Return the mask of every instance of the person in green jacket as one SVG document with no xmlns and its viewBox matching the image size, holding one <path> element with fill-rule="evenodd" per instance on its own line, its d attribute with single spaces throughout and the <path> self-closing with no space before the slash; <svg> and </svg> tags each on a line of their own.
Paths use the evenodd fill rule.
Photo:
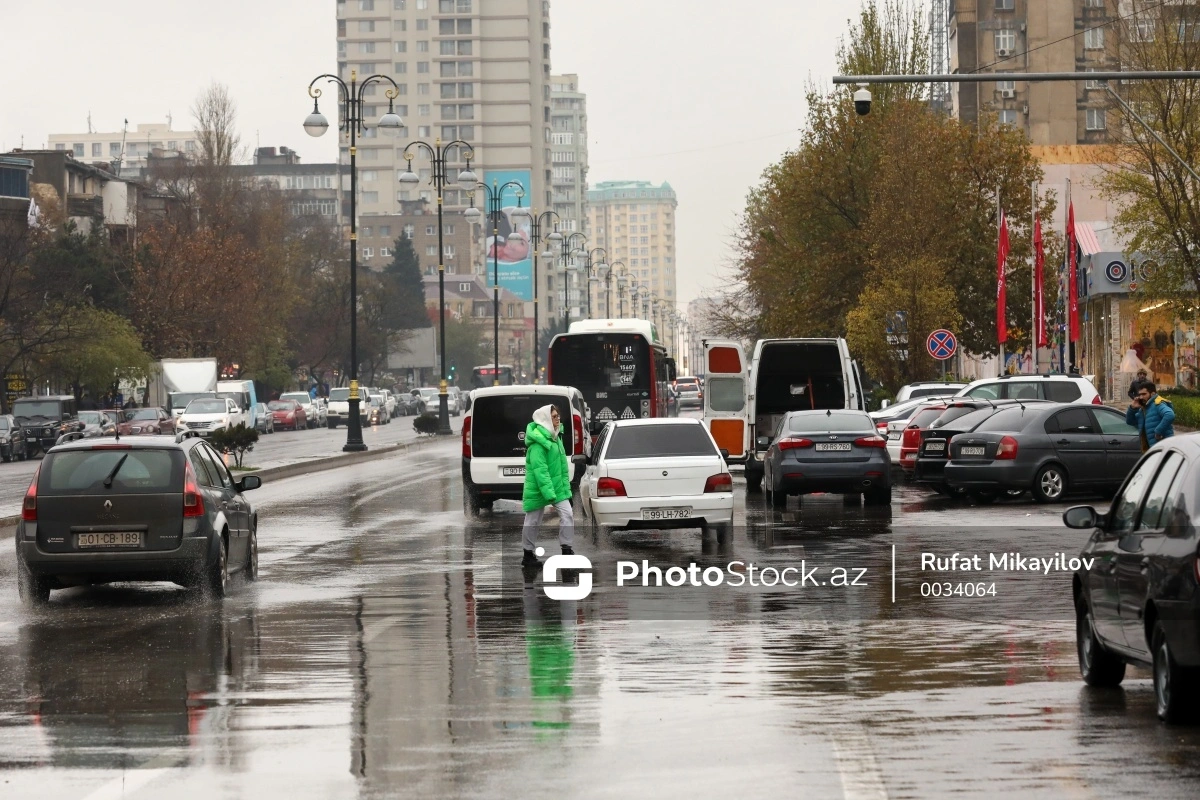
<svg viewBox="0 0 1200 800">
<path fill-rule="evenodd" d="M 523 491 L 523 508 L 526 513 L 523 525 L 523 567 L 539 567 L 541 563 L 535 553 L 537 535 L 547 506 L 555 506 L 559 515 L 559 540 L 563 555 L 573 555 L 573 512 L 571 503 L 570 464 L 561 440 L 561 423 L 558 409 L 552 404 L 538 408 L 533 415 L 533 420 L 527 427 L 525 435 L 526 454 L 525 459 L 525 477 Z"/>
</svg>

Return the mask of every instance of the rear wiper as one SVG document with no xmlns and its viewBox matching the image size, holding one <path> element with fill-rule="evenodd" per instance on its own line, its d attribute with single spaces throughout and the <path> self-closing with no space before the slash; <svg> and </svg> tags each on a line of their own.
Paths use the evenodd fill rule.
<svg viewBox="0 0 1200 800">
<path fill-rule="evenodd" d="M 123 454 L 114 467 L 105 479 L 103 484 L 106 488 L 110 488 L 116 475 L 128 457 L 128 453 Z"/>
</svg>

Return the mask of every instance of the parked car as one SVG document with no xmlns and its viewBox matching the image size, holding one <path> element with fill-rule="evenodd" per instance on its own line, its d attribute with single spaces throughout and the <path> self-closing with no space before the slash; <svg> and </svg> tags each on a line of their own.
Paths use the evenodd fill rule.
<svg viewBox="0 0 1200 800">
<path fill-rule="evenodd" d="M 306 392 L 299 391 L 282 393 L 279 399 L 286 401 L 293 401 L 303 407 L 306 427 L 313 428 L 317 426 L 318 413 L 315 407 L 313 398 Z"/>
<path fill-rule="evenodd" d="M 463 404 L 462 393 L 456 386 L 449 386 L 447 390 L 448 396 L 448 408 L 451 416 L 460 416 L 465 409 Z"/>
<path fill-rule="evenodd" d="M 424 405 L 423 413 L 431 412 L 438 413 L 439 409 L 439 389 L 436 387 L 423 387 L 414 390 L 419 396 Z"/>
<path fill-rule="evenodd" d="M 12 415 L 23 430 L 27 457 L 48 451 L 62 435 L 82 431 L 84 427 L 78 416 L 75 398 L 69 395 L 57 396 L 19 397 L 13 404 Z"/>
<path fill-rule="evenodd" d="M 1086 404 L 1031 404 L 1021 403 L 1002 409 L 977 426 L 973 432 L 955 437 L 949 443 L 950 459 L 943 470 L 947 486 L 963 488 L 983 501 L 993 500 L 1001 491 L 1012 489 L 1030 490 L 1038 502 L 1060 501 L 1072 491 L 1112 492 L 1119 487 L 1142 453 L 1138 429 L 1126 424 L 1124 415 L 1111 408 Z"/>
<path fill-rule="evenodd" d="M 389 419 L 395 418 L 398 413 L 397 402 L 394 394 L 389 389 L 380 389 L 379 391 L 383 397 L 386 412 Z"/>
<path fill-rule="evenodd" d="M 1169 723 L 1194 720 L 1200 710 L 1200 695 L 1196 694 L 1195 677 L 1200 670 L 1200 590 L 1200 517 L 1196 514 L 1200 504 L 1200 436 L 1176 436 L 1153 448 L 1140 458 L 1104 513 L 1086 505 L 1071 508 L 1062 515 L 1067 527 L 1093 531 L 1081 554 L 1083 566 L 1073 575 L 1072 587 L 1076 619 L 1077 654 L 1083 680 L 1093 687 L 1115 687 L 1123 681 L 1127 663 L 1150 667 L 1158 717 Z"/>
<path fill-rule="evenodd" d="M 979 399 L 1040 399 L 1063 403 L 1084 403 L 1096 405 L 1102 404 L 1099 394 L 1088 377 L 1077 375 L 1049 374 L 1032 375 L 1018 374 L 978 380 L 969 384 L 958 392 L 955 396 Z"/>
<path fill-rule="evenodd" d="M 915 464 L 920 445 L 921 431 L 929 427 L 946 409 L 949 401 L 931 400 L 920 407 L 900 426 L 902 430 L 898 448 L 895 449 L 899 456 L 899 463 L 906 479 L 912 477 L 915 471 Z M 888 449 L 891 454 L 894 440 L 890 439 L 892 429 L 889 423 L 889 434 Z"/>
<path fill-rule="evenodd" d="M 922 381 L 904 385 L 897 391 L 895 399 L 884 408 L 916 398 L 943 396 L 953 396 L 966 387 L 969 384 L 954 382 Z"/>
<path fill-rule="evenodd" d="M 564 447 L 570 455 L 586 455 L 590 450 L 591 441 L 583 425 L 588 412 L 581 393 L 575 388 L 555 385 L 519 386 L 487 386 L 474 391 L 474 400 L 462 423 L 462 469 L 464 513 L 469 517 L 477 516 L 481 510 L 490 510 L 497 499 L 520 500 L 523 492 L 525 468 L 525 432 L 535 410 L 551 403 L 557 407 L 564 426 Z M 576 461 L 572 483 L 577 487 L 587 465 Z"/>
<path fill-rule="evenodd" d="M 328 417 L 328 427 L 334 428 L 341 424 L 348 424 L 349 416 L 349 387 L 344 387 L 330 389 L 327 413 Z M 362 392 L 360 388 L 359 416 L 361 425 L 367 424 L 367 404 L 363 402 Z"/>
<path fill-rule="evenodd" d="M 293 431 L 308 427 L 306 414 L 304 406 L 294 400 L 281 399 L 272 401 L 266 405 L 273 419 L 273 424 L 275 428 L 289 429 Z"/>
<path fill-rule="evenodd" d="M 273 434 L 275 429 L 274 422 L 274 415 L 270 411 L 265 403 L 256 403 L 255 416 L 255 425 L 257 432 L 265 434 Z"/>
<path fill-rule="evenodd" d="M 80 440 L 53 447 L 39 466 L 26 493 L 16 535 L 18 592 L 29 605 L 45 603 L 54 589 L 75 585 L 121 581 L 172 581 L 185 586 L 201 586 L 219 598 L 227 593 L 231 571 L 240 571 L 250 580 L 257 578 L 257 514 L 241 493 L 261 486 L 261 477 L 250 475 L 235 481 L 219 455 L 199 437 L 182 435 L 174 439 L 146 436 L 116 443 Z"/>
<path fill-rule="evenodd" d="M 408 392 L 402 392 L 396 396 L 398 414 L 402 416 L 417 415 L 421 413 L 422 405 L 418 396 Z"/>
<path fill-rule="evenodd" d="M 587 466 L 579 486 L 580 506 L 593 529 L 645 529 L 700 528 L 726 540 L 731 536 L 734 504 L 732 479 L 723 454 L 701 419 L 651 418 L 609 422 L 598 435 L 591 456 L 582 456 Z"/>
<path fill-rule="evenodd" d="M 96 438 L 116 435 L 117 430 L 117 423 L 115 417 L 117 411 L 84 410 L 79 412 L 78 417 L 83 424 L 83 433 L 85 438 Z"/>
<path fill-rule="evenodd" d="M 886 439 L 878 433 L 871 418 L 864 412 L 856 410 L 812 410 L 790 412 L 782 419 L 773 434 L 759 437 L 756 445 L 765 452 L 764 486 L 769 504 L 776 509 L 785 509 L 789 494 L 798 496 L 818 492 L 834 492 L 846 495 L 864 495 L 867 505 L 887 505 L 891 503 L 890 461 L 886 448 Z"/>
<path fill-rule="evenodd" d="M 932 422 L 928 428 L 919 431 L 920 439 L 914 467 L 913 481 L 945 494 L 962 494 L 963 490 L 950 490 L 945 481 L 944 468 L 949 456 L 948 443 L 956 436 L 974 431 L 983 422 L 1001 409 L 1019 403 L 1038 403 L 1043 401 L 992 400 L 976 400 L 963 398 L 949 402 L 945 411 Z"/>
<path fill-rule="evenodd" d="M 953 394 L 944 394 L 919 397 L 897 402 L 880 409 L 868 412 L 869 416 L 876 422 L 876 427 L 882 432 L 886 430 L 890 422 L 898 420 L 907 420 L 919 409 L 939 400 L 943 401 L 953 399 Z"/>
<path fill-rule="evenodd" d="M 312 399 L 312 406 L 316 421 L 316 427 L 328 427 L 328 400 L 319 396 Z"/>
<path fill-rule="evenodd" d="M 699 380 L 693 376 L 682 376 L 676 379 L 676 388 L 678 392 L 679 409 L 694 407 L 703 407 L 703 392 Z"/>
<path fill-rule="evenodd" d="M 195 431 L 202 436 L 209 436 L 213 431 L 225 428 L 233 428 L 240 424 L 247 424 L 248 416 L 247 412 L 242 410 L 233 399 L 217 397 L 191 401 L 177 420 L 178 429 Z"/>
<path fill-rule="evenodd" d="M 368 424 L 373 425 L 385 425 L 390 423 L 391 418 L 387 411 L 385 400 L 382 394 L 375 394 L 370 397 L 368 405 Z"/>
<path fill-rule="evenodd" d="M 6 463 L 15 460 L 24 460 L 26 456 L 25 439 L 21 428 L 12 415 L 0 415 L 0 460 Z"/>
<path fill-rule="evenodd" d="M 163 408 L 150 407 L 132 410 L 129 419 L 117 425 L 119 436 L 145 435 L 176 434 L 176 419 Z"/>
</svg>

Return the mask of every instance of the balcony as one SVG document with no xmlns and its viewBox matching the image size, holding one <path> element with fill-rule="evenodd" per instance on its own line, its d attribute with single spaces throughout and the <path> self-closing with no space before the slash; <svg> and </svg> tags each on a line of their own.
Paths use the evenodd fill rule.
<svg viewBox="0 0 1200 800">
<path fill-rule="evenodd" d="M 67 216 L 71 217 L 86 218 L 103 217 L 103 200 L 101 196 L 76 194 L 67 194 Z"/>
</svg>

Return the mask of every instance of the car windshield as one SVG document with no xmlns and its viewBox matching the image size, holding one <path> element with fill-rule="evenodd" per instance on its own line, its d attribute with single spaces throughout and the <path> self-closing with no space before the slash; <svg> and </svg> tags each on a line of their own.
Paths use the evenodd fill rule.
<svg viewBox="0 0 1200 800">
<path fill-rule="evenodd" d="M 268 403 L 268 409 L 274 411 L 290 411 L 295 408 L 291 400 L 275 400 Z"/>
<path fill-rule="evenodd" d="M 280 396 L 280 400 L 293 400 L 302 405 L 309 403 L 311 400 L 310 396 L 304 393 L 287 393 Z"/>
<path fill-rule="evenodd" d="M 50 494 L 89 494 L 110 492 L 125 493 L 183 492 L 183 463 L 182 452 L 177 450 L 141 449 L 119 450 L 106 449 L 102 450 L 70 450 L 48 455 L 43 463 L 38 491 Z M 104 487 L 104 482 L 121 459 L 125 459 L 114 477 L 110 490 Z"/>
<path fill-rule="evenodd" d="M 605 459 L 660 458 L 718 455 L 717 450 L 706 430 L 701 424 L 680 422 L 654 425 L 635 425 L 617 426 L 613 431 L 604 455 Z"/>
<path fill-rule="evenodd" d="M 226 402 L 222 399 L 203 399 L 193 401 L 187 405 L 184 413 L 189 414 L 203 414 L 226 413 L 227 409 Z"/>
<path fill-rule="evenodd" d="M 424 388 L 418 389 L 423 399 L 430 399 L 438 397 L 438 389 L 434 388 Z"/>
<path fill-rule="evenodd" d="M 1004 432 L 1009 432 L 1022 430 L 1031 417 L 1046 405 L 1042 403 L 1039 407 L 1018 405 L 1003 408 L 975 428 L 979 432 L 995 431 Z"/>
<path fill-rule="evenodd" d="M 158 412 L 154 409 L 142 409 L 133 413 L 132 417 L 130 417 L 130 420 L 158 420 Z"/>
<path fill-rule="evenodd" d="M 698 383 L 695 379 L 681 378 L 677 380 L 677 387 L 681 389 L 687 388 L 690 389 L 694 389 L 698 388 Z"/>
<path fill-rule="evenodd" d="M 101 423 L 101 413 L 96 411 L 81 411 L 78 416 L 81 421 L 89 425 Z"/>
<path fill-rule="evenodd" d="M 834 412 L 830 413 L 809 413 L 793 414 L 789 420 L 789 431 L 800 433 L 827 432 L 831 433 L 850 432 L 874 432 L 875 428 L 871 419 L 864 412 L 846 413 Z"/>
<path fill-rule="evenodd" d="M 946 409 L 941 415 L 930 424 L 930 428 L 941 428 L 953 422 L 974 412 L 976 408 L 972 406 L 958 406 L 957 405 Z"/>
<path fill-rule="evenodd" d="M 209 392 L 203 393 L 185 393 L 172 395 L 171 399 L 173 408 L 185 408 L 194 400 L 201 398 L 211 398 L 215 397 L 215 393 Z"/>
<path fill-rule="evenodd" d="M 347 402 L 349 398 L 349 388 L 336 388 L 329 391 L 329 402 Z"/>
<path fill-rule="evenodd" d="M 946 410 L 941 406 L 931 408 L 926 408 L 919 411 L 914 414 L 909 421 L 909 425 L 915 425 L 921 428 L 926 428 L 938 417 Z"/>
<path fill-rule="evenodd" d="M 6 430 L 10 427 L 8 419 L 0 417 L 0 430 Z"/>
<path fill-rule="evenodd" d="M 58 401 L 17 401 L 14 405 L 13 415 L 20 417 L 32 417 L 36 416 L 51 417 L 57 418 L 61 412 Z"/>
<path fill-rule="evenodd" d="M 953 394 L 963 387 L 962 385 L 936 385 L 938 386 L 917 387 L 910 389 L 909 398 L 919 398 L 943 395 L 949 396 Z"/>
</svg>

